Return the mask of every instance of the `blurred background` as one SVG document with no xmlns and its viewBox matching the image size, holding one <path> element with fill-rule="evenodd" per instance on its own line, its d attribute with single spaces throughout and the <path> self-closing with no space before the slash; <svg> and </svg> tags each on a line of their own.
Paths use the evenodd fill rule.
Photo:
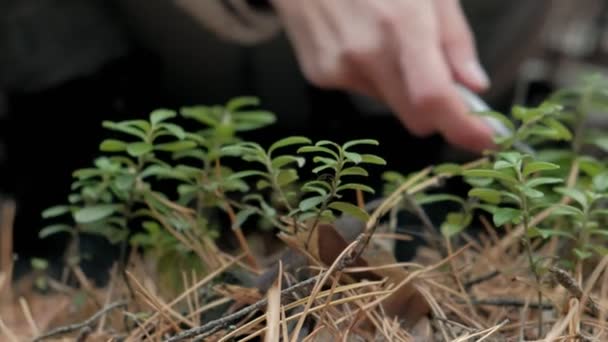
<svg viewBox="0 0 608 342">
<path fill-rule="evenodd" d="M 263 107 L 278 114 L 277 124 L 251 138 L 264 144 L 287 135 L 297 134 L 340 141 L 362 137 L 378 139 L 382 143 L 381 155 L 387 159 L 391 169 L 405 173 L 441 161 L 458 161 L 471 157 L 444 144 L 440 137 L 421 139 L 410 137 L 388 110 L 381 105 L 346 93 L 316 89 L 303 79 L 288 42 L 264 1 L 146 0 L 2 0 L 0 6 L 0 193 L 16 200 L 15 251 L 20 256 L 58 257 L 63 253 L 66 242 L 58 238 L 41 241 L 36 234 L 43 225 L 40 214 L 47 207 L 66 202 L 73 169 L 88 166 L 97 155 L 99 142 L 105 137 L 100 121 L 146 117 L 151 110 L 161 107 L 174 108 L 194 104 L 220 104 L 235 96 L 252 95 L 261 98 Z M 574 82 L 583 71 L 603 71 L 608 61 L 608 2 L 595 0 L 558 0 L 514 1 L 463 0 L 462 4 L 475 34 L 482 62 L 489 72 L 494 86 L 483 97 L 496 109 L 506 111 L 515 103 L 530 104 L 540 100 L 551 90 Z M 230 28 L 228 32 L 219 32 L 218 27 Z"/>
</svg>

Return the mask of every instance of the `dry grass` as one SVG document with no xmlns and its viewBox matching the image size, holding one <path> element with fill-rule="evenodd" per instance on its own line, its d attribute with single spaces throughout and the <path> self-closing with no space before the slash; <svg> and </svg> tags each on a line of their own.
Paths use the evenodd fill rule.
<svg viewBox="0 0 608 342">
<path fill-rule="evenodd" d="M 308 278 L 300 278 L 283 271 L 283 264 L 279 263 L 280 275 L 266 293 L 261 293 L 257 288 L 217 283 L 219 277 L 228 272 L 242 272 L 257 276 L 257 270 L 251 268 L 250 253 L 244 253 L 237 257 L 205 248 L 206 243 L 174 231 L 206 262 L 215 266 L 212 272 L 199 277 L 193 270 L 182 269 L 183 291 L 174 297 L 162 292 L 156 285 L 157 276 L 138 255 L 133 254 L 123 277 L 113 267 L 109 286 L 96 289 L 76 267 L 68 270 L 81 283 L 77 290 L 55 281 L 51 294 L 42 295 L 32 290 L 32 278 L 25 277 L 8 289 L 0 276 L 0 289 L 12 296 L 4 298 L 0 313 L 0 341 L 54 340 L 59 341 L 198 341 L 332 341 L 608 341 L 606 308 L 608 304 L 608 257 L 598 260 L 585 274 L 580 267 L 576 275 L 552 266 L 538 285 L 529 270 L 524 251 L 516 238 L 520 231 L 518 226 L 501 238 L 484 218 L 485 232 L 473 240 L 465 236 L 459 241 L 443 241 L 447 257 L 429 248 L 420 248 L 415 259 L 406 263 L 372 256 L 369 251 L 385 246 L 380 240 L 404 238 L 390 233 L 382 233 L 382 239 L 372 238 L 378 227 L 378 222 L 404 195 L 412 194 L 438 182 L 437 177 L 418 183 L 414 180 L 402 186 L 373 213 L 365 231 L 355 240 L 349 242 L 331 261 L 323 260 L 319 251 L 303 249 L 302 238 L 293 236 L 283 239 L 290 248 L 302 251 L 310 260 Z M 557 240 L 536 247 L 535 254 L 548 260 L 560 253 Z M 75 293 L 85 293 L 85 303 L 75 303 Z M 544 332 L 539 336 L 538 321 L 542 314 Z M 1 274 L 10 274 L 11 266 L 2 264 Z M 538 304 L 536 294 L 541 290 L 545 302 Z M 414 298 L 394 307 L 405 295 Z M 366 279 L 365 274 L 380 275 L 377 279 Z M 365 260 L 365 264 L 356 264 L 360 255 Z"/>
</svg>

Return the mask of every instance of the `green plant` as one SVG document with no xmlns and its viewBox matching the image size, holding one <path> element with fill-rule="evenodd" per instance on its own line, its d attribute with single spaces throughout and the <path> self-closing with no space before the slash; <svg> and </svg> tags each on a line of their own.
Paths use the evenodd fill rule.
<svg viewBox="0 0 608 342">
<path fill-rule="evenodd" d="M 349 213 L 365 220 L 368 214 L 355 205 L 339 200 L 347 190 L 374 191 L 369 186 L 347 180 L 355 176 L 368 176 L 363 164 L 385 164 L 383 158 L 370 154 L 361 154 L 354 151 L 357 145 L 378 145 L 376 141 L 367 139 L 350 141 L 342 145 L 329 141 L 320 141 L 314 144 L 306 137 L 289 137 L 276 142 L 266 149 L 254 142 L 242 141 L 238 133 L 265 127 L 276 120 L 271 112 L 249 109 L 259 103 L 255 98 L 244 97 L 231 100 L 224 106 L 198 106 L 181 108 L 179 112 L 166 109 L 154 110 L 146 120 L 131 120 L 120 122 L 104 122 L 103 126 L 119 136 L 102 141 L 99 148 L 104 154 L 95 160 L 93 167 L 75 171 L 69 204 L 52 207 L 43 212 L 43 217 L 58 222 L 41 230 L 39 235 L 43 238 L 58 233 L 70 233 L 77 244 L 79 234 L 95 234 L 122 246 L 123 254 L 129 244 L 155 258 L 160 271 L 173 287 L 180 285 L 172 280 L 181 278 L 178 265 L 203 271 L 217 267 L 217 247 L 212 243 L 224 230 L 223 218 L 227 218 L 241 248 L 249 257 L 250 266 L 257 267 L 241 227 L 252 215 L 257 215 L 279 229 L 288 230 L 287 220 L 293 220 L 294 226 L 314 217 L 313 228 L 320 219 L 335 219 L 332 210 Z M 300 182 L 298 169 L 310 162 L 319 165 L 312 170 L 313 180 Z M 257 163 L 236 172 L 226 165 L 236 159 Z M 192 121 L 202 125 L 201 130 L 191 131 L 183 128 Z M 297 151 L 289 152 L 289 147 L 299 147 Z M 177 119 L 188 120 L 183 124 L 178 124 Z"/>
</svg>

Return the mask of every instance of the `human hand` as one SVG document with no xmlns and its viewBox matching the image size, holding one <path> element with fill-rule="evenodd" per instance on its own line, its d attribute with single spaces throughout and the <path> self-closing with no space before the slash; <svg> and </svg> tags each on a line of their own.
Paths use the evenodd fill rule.
<svg viewBox="0 0 608 342">
<path fill-rule="evenodd" d="M 456 90 L 455 81 L 475 91 L 481 91 L 489 87 L 489 81 L 478 61 L 474 40 L 457 0 L 305 0 L 271 0 L 282 21 L 293 46 L 302 71 L 308 80 L 319 87 L 348 90 L 363 94 L 384 102 L 395 112 L 403 124 L 416 136 L 426 136 L 438 132 L 451 144 L 477 152 L 492 146 L 492 130 L 477 117 L 471 115 Z"/>
</svg>

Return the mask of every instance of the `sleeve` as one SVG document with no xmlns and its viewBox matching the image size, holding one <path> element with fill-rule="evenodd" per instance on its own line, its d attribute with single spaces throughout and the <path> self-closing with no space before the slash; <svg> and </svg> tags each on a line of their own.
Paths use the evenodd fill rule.
<svg viewBox="0 0 608 342">
<path fill-rule="evenodd" d="M 175 0 L 177 5 L 195 19 L 207 29 L 214 33 L 222 39 L 244 45 L 254 45 L 273 38 L 280 32 L 281 26 L 278 18 L 267 0 Z"/>
</svg>

